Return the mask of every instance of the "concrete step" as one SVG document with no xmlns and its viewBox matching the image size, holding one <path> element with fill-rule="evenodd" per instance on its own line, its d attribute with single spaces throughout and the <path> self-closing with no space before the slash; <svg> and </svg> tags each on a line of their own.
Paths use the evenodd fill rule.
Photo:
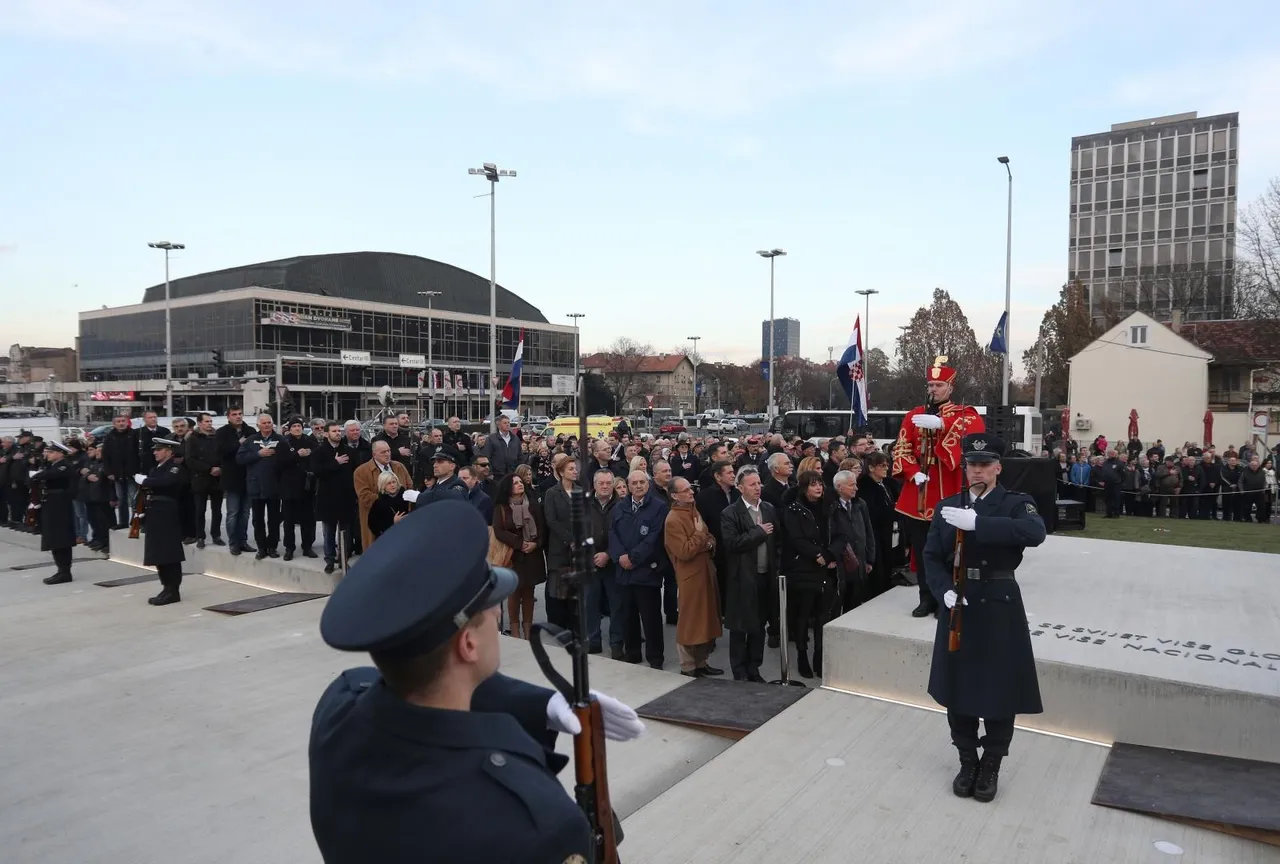
<svg viewBox="0 0 1280 864">
<path fill-rule="evenodd" d="M 1019 731 L 1002 766 L 997 799 L 986 804 L 953 796 L 950 784 L 959 766 L 943 714 L 820 689 L 765 724 L 624 821 L 625 839 L 619 850 L 621 860 L 666 864 L 840 864 L 847 862 L 1000 862 L 1004 864 L 1076 864 L 1080 862 L 1157 862 L 1179 860 L 1219 864 L 1274 864 L 1280 851 L 1262 843 L 1149 816 L 1093 805 L 1090 798 L 1110 749 L 1095 744 Z"/>
<path fill-rule="evenodd" d="M 308 559 L 298 553 L 294 560 L 286 562 L 279 558 L 256 559 L 254 553 L 246 553 L 236 556 L 230 554 L 227 547 L 208 545 L 202 550 L 193 545 L 184 546 L 185 559 L 182 570 L 187 573 L 199 573 L 273 591 L 330 594 L 342 576 L 342 571 L 337 568 L 333 574 L 325 574 L 323 558 Z M 128 539 L 128 531 L 111 531 L 111 559 L 141 568 L 144 557 L 144 538 Z"/>
<path fill-rule="evenodd" d="M 1028 727 L 1106 743 L 1118 741 L 1280 763 L 1280 758 L 1280 608 L 1280 559 L 1271 555 L 1050 536 L 1041 548 L 1029 550 L 1018 576 L 1026 606 L 1045 712 L 1017 718 Z M 923 706 L 937 707 L 926 691 L 935 631 L 935 620 L 909 617 L 918 600 L 915 588 L 898 588 L 826 625 L 824 670 L 827 687 Z"/>
</svg>

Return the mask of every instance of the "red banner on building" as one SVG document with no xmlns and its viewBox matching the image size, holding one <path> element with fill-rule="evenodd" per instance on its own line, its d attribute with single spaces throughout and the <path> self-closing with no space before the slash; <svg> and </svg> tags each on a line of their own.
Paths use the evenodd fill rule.
<svg viewBox="0 0 1280 864">
<path fill-rule="evenodd" d="M 91 401 L 136 401 L 136 391 L 96 391 L 91 393 L 90 397 Z"/>
</svg>

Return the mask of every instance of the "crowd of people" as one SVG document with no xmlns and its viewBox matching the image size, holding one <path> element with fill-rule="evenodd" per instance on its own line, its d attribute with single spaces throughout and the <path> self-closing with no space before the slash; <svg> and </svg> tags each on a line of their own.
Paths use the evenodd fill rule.
<svg viewBox="0 0 1280 864">
<path fill-rule="evenodd" d="M 1057 460 L 1058 498 L 1084 501 L 1088 511 L 1102 511 L 1106 518 L 1118 518 L 1122 515 L 1267 523 L 1271 522 L 1277 499 L 1276 454 L 1249 445 L 1227 446 L 1220 454 L 1213 444 L 1202 446 L 1193 441 L 1169 450 L 1160 438 L 1148 447 L 1136 436 L 1117 447 L 1100 434 L 1083 448 L 1075 439 L 1047 437 L 1045 455 Z"/>
<path fill-rule="evenodd" d="M 174 420 L 168 429 L 149 411 L 138 428 L 121 415 L 98 441 L 91 434 L 50 446 L 26 436 L 0 443 L 11 528 L 60 535 L 49 551 L 81 545 L 109 555 L 114 532 L 125 531 L 148 500 L 172 502 L 174 543 L 180 546 L 225 546 L 230 554 L 269 558 L 322 557 L 328 574 L 340 569 L 411 512 L 448 498 L 468 500 L 491 526 L 491 561 L 516 570 L 521 586 L 506 602 L 506 630 L 526 639 L 540 601 L 550 622 L 575 628 L 577 607 L 568 577 L 573 560 L 569 497 L 575 486 L 585 492 L 597 579 L 589 581 L 588 626 L 591 651 L 661 669 L 666 664 L 664 626 L 674 626 L 681 671 L 692 677 L 725 674 L 707 663 L 712 645 L 728 632 L 733 677 L 760 681 L 764 646 L 780 644 L 778 575 L 787 576 L 788 622 L 797 671 L 804 677 L 821 676 L 823 623 L 889 589 L 905 563 L 893 505 L 899 493 L 886 456 L 869 437 L 840 437 L 818 444 L 771 434 L 730 441 L 709 437 L 633 435 L 626 424 L 582 449 L 575 435 L 527 436 L 502 416 L 492 434 L 466 433 L 455 416 L 443 427 L 416 431 L 407 414 L 389 415 L 370 437 L 358 421 L 288 418 L 281 429 L 267 413 L 249 421 L 234 408 L 218 429 L 208 413 Z M 49 461 L 64 459 L 65 485 L 41 474 Z M 53 584 L 72 579 L 61 567 Z M 166 489 L 155 488 L 158 466 Z"/>
<path fill-rule="evenodd" d="M 98 441 L 90 435 L 49 445 L 26 433 L 0 441 L 0 466 L 10 527 L 39 533 L 66 500 L 68 543 L 110 554 L 112 533 L 128 529 L 161 453 L 170 448 L 176 544 L 226 546 L 231 554 L 269 558 L 322 557 L 327 574 L 340 569 L 411 512 L 448 497 L 470 501 L 491 527 L 491 562 L 513 568 L 521 585 L 506 602 L 506 632 L 527 639 L 540 601 L 551 623 L 577 627 L 575 593 L 567 578 L 573 563 L 570 493 L 584 490 L 597 579 L 588 582 L 587 625 L 591 651 L 661 669 L 666 664 L 664 626 L 674 626 L 681 672 L 692 677 L 725 674 L 708 663 L 712 645 L 728 632 L 732 676 L 760 681 L 764 646 L 780 645 L 778 578 L 785 575 L 789 635 L 800 677 L 822 675 L 822 624 L 898 584 L 909 584 L 910 541 L 895 506 L 901 491 L 889 458 L 870 437 L 844 436 L 819 442 L 769 435 L 734 438 L 634 435 L 625 423 L 581 450 L 576 435 L 530 436 L 500 416 L 493 434 L 465 432 L 455 416 L 444 427 L 416 430 L 407 414 L 388 415 L 372 436 L 356 421 L 289 418 L 279 430 L 270 414 L 247 419 L 235 408 L 218 429 L 208 413 L 174 420 L 170 430 L 149 411 L 137 429 L 122 415 Z M 1087 446 L 1049 436 L 1045 453 L 1058 461 L 1059 496 L 1084 500 L 1107 514 L 1268 522 L 1277 496 L 1274 457 L 1268 452 L 1187 444 L 1168 453 L 1162 441 L 1111 446 L 1100 436 Z M 65 459 L 66 489 L 40 472 Z M 70 581 L 69 566 L 51 579 Z"/>
</svg>

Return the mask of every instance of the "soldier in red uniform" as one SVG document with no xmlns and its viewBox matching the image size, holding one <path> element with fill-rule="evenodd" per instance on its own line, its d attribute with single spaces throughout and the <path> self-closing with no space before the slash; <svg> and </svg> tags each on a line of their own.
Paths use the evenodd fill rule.
<svg viewBox="0 0 1280 864">
<path fill-rule="evenodd" d="M 974 408 L 951 401 L 956 370 L 944 365 L 948 358 L 944 355 L 936 357 L 926 376 L 930 402 L 909 411 L 904 417 L 893 452 L 892 475 L 900 480 L 902 489 L 895 510 L 904 517 L 903 526 L 911 546 L 912 565 L 918 577 L 920 604 L 911 612 L 914 618 L 937 613 L 938 606 L 924 579 L 923 552 L 930 524 L 939 501 L 960 492 L 965 485 L 961 441 L 967 435 L 986 431 L 983 419 Z"/>
</svg>

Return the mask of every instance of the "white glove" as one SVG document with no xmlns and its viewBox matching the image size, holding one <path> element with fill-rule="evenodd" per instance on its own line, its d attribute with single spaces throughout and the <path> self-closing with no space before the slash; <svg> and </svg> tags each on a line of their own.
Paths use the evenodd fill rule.
<svg viewBox="0 0 1280 864">
<path fill-rule="evenodd" d="M 967 508 L 949 507 L 941 508 L 942 519 L 948 524 L 965 531 L 973 531 L 976 526 L 977 515 L 975 510 Z"/>
<path fill-rule="evenodd" d="M 140 473 L 133 475 L 134 482 L 138 485 L 142 485 L 148 476 Z"/>
<path fill-rule="evenodd" d="M 921 429 L 937 430 L 943 428 L 944 423 L 940 416 L 929 414 L 917 414 L 912 417 L 912 424 Z"/>
<path fill-rule="evenodd" d="M 954 590 L 948 590 L 944 595 L 944 602 L 947 608 L 950 609 L 954 607 L 958 596 Z M 965 598 L 962 605 L 969 605 L 967 598 Z"/>
<path fill-rule="evenodd" d="M 404 490 L 402 493 L 402 499 L 409 503 L 416 503 L 419 497 L 420 492 L 416 490 Z"/>
<path fill-rule="evenodd" d="M 928 481 L 928 475 L 922 472 L 917 472 L 912 478 L 916 485 L 922 485 Z"/>
<path fill-rule="evenodd" d="M 31 470 L 27 473 L 29 478 L 33 478 L 39 473 L 38 470 Z"/>
<path fill-rule="evenodd" d="M 645 730 L 645 726 L 633 709 L 612 697 L 591 689 L 591 694 L 596 697 L 602 708 L 605 735 L 607 739 L 617 741 L 627 741 L 636 738 Z M 547 704 L 548 729 L 572 735 L 582 734 L 581 724 L 562 694 L 557 690 Z"/>
</svg>

